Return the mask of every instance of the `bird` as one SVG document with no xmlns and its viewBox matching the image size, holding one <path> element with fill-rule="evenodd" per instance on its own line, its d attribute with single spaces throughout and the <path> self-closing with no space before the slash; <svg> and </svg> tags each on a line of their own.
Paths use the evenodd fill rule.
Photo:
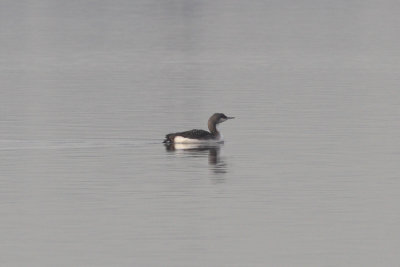
<svg viewBox="0 0 400 267">
<path fill-rule="evenodd" d="M 202 130 L 198 129 L 188 130 L 190 131 L 179 132 L 167 134 L 163 143 L 167 144 L 202 144 L 223 143 L 223 137 L 217 129 L 216 125 L 230 119 L 234 119 L 234 117 L 229 117 L 222 113 L 215 113 L 208 119 L 208 127 L 209 131 Z"/>
</svg>

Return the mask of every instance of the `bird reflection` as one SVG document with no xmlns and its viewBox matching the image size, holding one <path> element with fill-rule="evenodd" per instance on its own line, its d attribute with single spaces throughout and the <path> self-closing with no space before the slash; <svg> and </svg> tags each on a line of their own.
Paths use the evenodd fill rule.
<svg viewBox="0 0 400 267">
<path fill-rule="evenodd" d="M 169 144 L 165 146 L 167 151 L 169 152 L 182 151 L 187 154 L 194 157 L 203 155 L 208 152 L 208 163 L 214 173 L 219 174 L 223 174 L 227 172 L 227 165 L 224 160 L 220 156 L 221 144 L 206 145 L 192 144 Z"/>
</svg>

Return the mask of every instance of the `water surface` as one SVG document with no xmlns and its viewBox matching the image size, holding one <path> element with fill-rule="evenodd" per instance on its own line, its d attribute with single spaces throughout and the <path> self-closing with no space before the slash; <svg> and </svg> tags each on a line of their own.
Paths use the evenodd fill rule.
<svg viewBox="0 0 400 267">
<path fill-rule="evenodd" d="M 399 128 L 400 102 L 399 86 L 400 56 L 398 30 L 400 5 L 394 1 L 201 1 L 6 1 L 0 3 L 0 215 L 0 265 L 5 266 L 395 266 L 400 260 L 400 209 Z M 168 149 L 161 144 L 165 133 L 205 127 L 208 118 L 214 111 L 237 117 L 219 126 L 226 140 L 225 145 L 204 148 Z"/>
</svg>

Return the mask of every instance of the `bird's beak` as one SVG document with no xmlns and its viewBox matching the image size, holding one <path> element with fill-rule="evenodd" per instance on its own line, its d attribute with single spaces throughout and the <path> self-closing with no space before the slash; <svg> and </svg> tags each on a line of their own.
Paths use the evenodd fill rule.
<svg viewBox="0 0 400 267">
<path fill-rule="evenodd" d="M 227 117 L 227 119 L 234 119 L 236 117 Z"/>
</svg>

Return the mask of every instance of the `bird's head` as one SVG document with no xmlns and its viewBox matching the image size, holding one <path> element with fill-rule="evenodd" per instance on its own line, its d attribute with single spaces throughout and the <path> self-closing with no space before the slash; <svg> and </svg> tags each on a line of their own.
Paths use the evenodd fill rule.
<svg viewBox="0 0 400 267">
<path fill-rule="evenodd" d="M 229 117 L 222 113 L 217 113 L 213 114 L 210 118 L 209 121 L 215 122 L 217 124 L 221 123 L 229 119 L 234 119 L 234 117 Z"/>
</svg>

